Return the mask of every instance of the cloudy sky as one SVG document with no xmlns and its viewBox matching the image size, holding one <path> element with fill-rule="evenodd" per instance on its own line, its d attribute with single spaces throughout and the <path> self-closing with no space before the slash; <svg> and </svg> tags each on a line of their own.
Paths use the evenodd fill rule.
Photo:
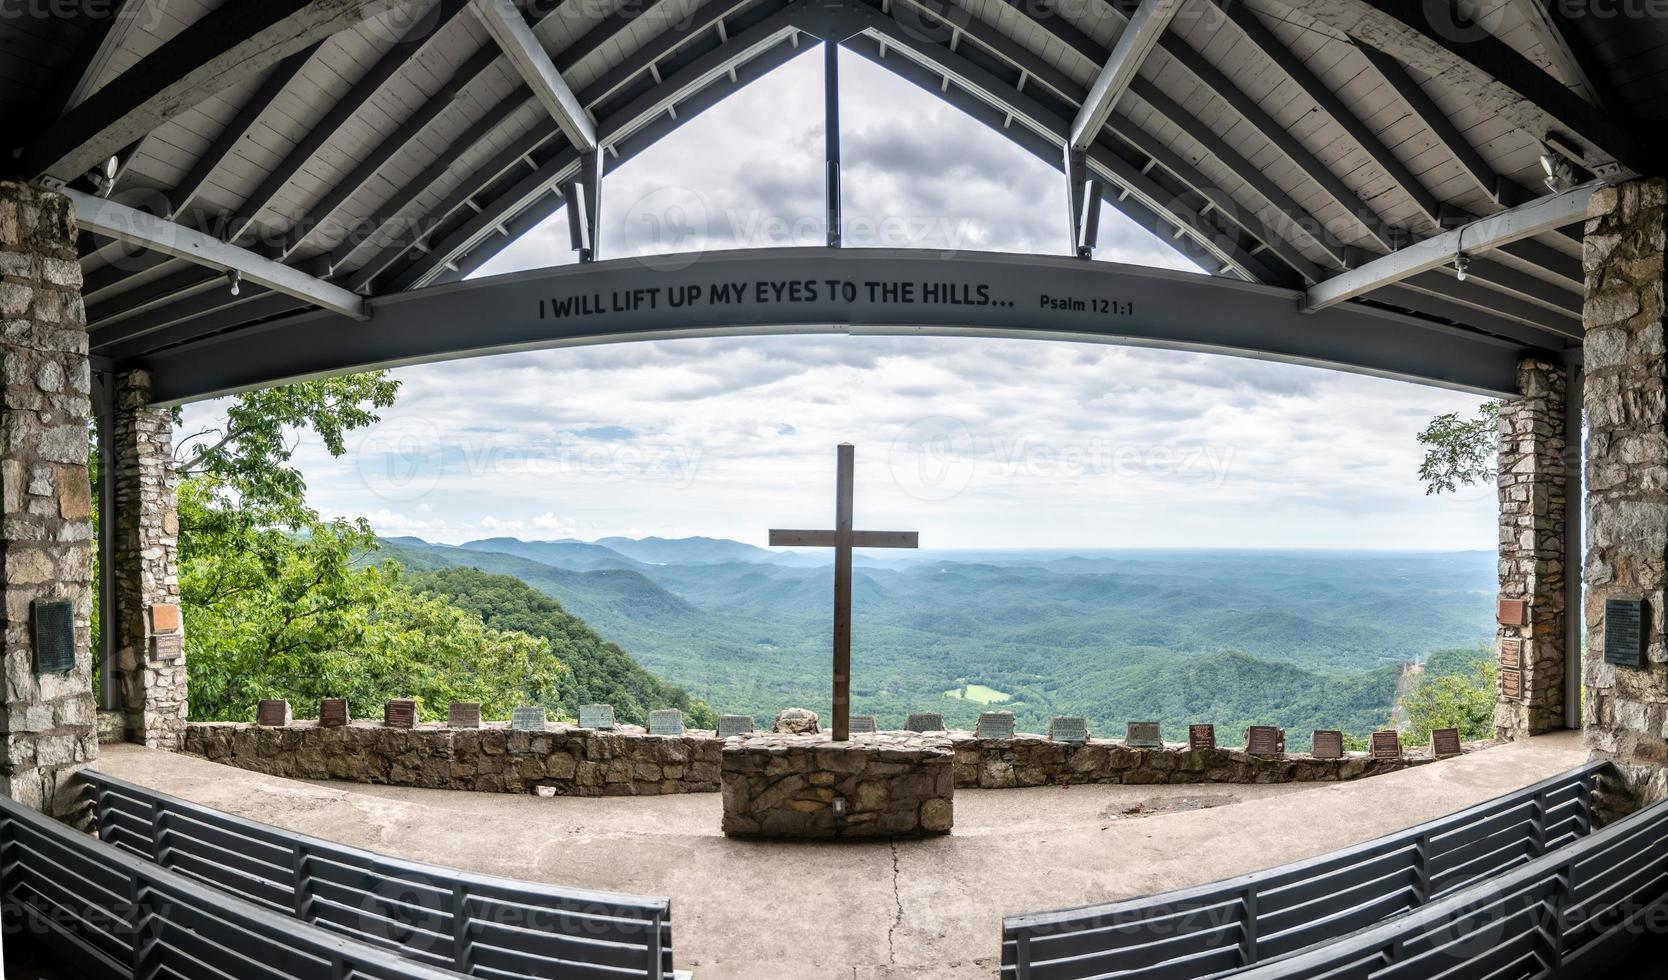
<svg viewBox="0 0 1668 980">
<path fill-rule="evenodd" d="M 367 515 L 380 532 L 453 542 L 506 534 L 529 538 L 714 535 L 763 544 L 769 526 L 824 527 L 832 520 L 833 445 L 856 443 L 858 527 L 920 530 L 926 547 L 1284 547 L 1482 549 L 1495 546 L 1493 490 L 1430 499 L 1418 484 L 1416 432 L 1436 413 L 1474 410 L 1479 397 L 1414 385 L 1237 358 L 1052 342 L 827 336 L 674 341 L 507 355 L 401 369 L 399 402 L 339 460 L 306 443 L 298 454 L 314 504 L 330 515 Z M 1060 253 L 1064 247 L 1064 185 L 1057 172 L 939 101 L 849 53 L 842 61 L 846 244 Z M 609 174 L 605 186 L 602 247 L 609 257 L 680 248 L 822 243 L 821 56 L 813 48 Z M 1103 216 L 1097 258 L 1197 271 L 1186 259 L 1110 209 Z M 560 214 L 495 257 L 480 276 L 568 263 L 565 217 Z M 188 408 L 188 431 L 214 419 L 212 403 Z"/>
</svg>

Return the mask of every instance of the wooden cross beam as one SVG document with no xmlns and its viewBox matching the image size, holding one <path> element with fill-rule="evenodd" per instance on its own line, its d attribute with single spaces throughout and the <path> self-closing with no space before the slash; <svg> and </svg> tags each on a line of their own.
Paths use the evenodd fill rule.
<svg viewBox="0 0 1668 980">
<path fill-rule="evenodd" d="M 837 446 L 836 521 L 834 530 L 771 529 L 768 542 L 772 546 L 828 547 L 835 548 L 833 640 L 833 740 L 849 741 L 852 548 L 918 548 L 918 532 L 878 531 L 854 531 L 853 525 L 854 447 L 846 442 Z"/>
</svg>

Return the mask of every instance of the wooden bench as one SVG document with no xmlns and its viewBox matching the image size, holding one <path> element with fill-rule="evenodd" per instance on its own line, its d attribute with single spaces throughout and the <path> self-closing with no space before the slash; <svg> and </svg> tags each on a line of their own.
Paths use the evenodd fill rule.
<svg viewBox="0 0 1668 980">
<path fill-rule="evenodd" d="M 90 788 L 96 826 L 100 839 L 184 875 L 321 928 L 395 951 L 411 959 L 481 977 L 593 980 L 645 977 L 660 980 L 689 976 L 673 969 L 669 899 L 537 884 L 465 872 L 397 858 L 284 830 L 177 798 L 92 770 L 80 774 Z"/>
<path fill-rule="evenodd" d="M 0 902 L 4 908 L 8 957 L 21 964 L 26 950 L 51 967 L 52 975 L 105 980 L 168 977 L 231 977 L 247 980 L 459 980 L 464 974 L 411 961 L 382 947 L 354 940 L 301 922 L 141 859 L 0 795 Z"/>
<path fill-rule="evenodd" d="M 1123 901 L 1050 912 L 1007 916 L 1003 923 L 1003 980 L 1068 980 L 1112 974 L 1131 980 L 1187 980 L 1252 966 L 1382 922 L 1484 879 L 1489 879 L 1585 837 L 1591 829 L 1591 792 L 1605 763 L 1595 762 L 1454 814 L 1342 850 L 1220 882 Z"/>
</svg>

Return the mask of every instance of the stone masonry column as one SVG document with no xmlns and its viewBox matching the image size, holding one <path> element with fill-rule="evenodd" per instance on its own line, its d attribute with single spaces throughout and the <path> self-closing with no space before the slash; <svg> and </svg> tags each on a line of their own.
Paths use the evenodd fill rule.
<svg viewBox="0 0 1668 980">
<path fill-rule="evenodd" d="M 92 563 L 88 437 L 91 380 L 73 211 L 66 198 L 22 183 L 0 182 L 0 327 L 3 331 L 4 381 L 0 401 L 5 440 L 0 447 L 0 517 L 0 564 L 4 571 L 3 689 L 0 693 L 0 726 L 4 730 L 0 793 L 57 816 L 81 820 L 85 812 L 71 775 L 97 755 L 90 641 Z M 36 649 L 37 628 L 48 642 Z"/>
<path fill-rule="evenodd" d="M 1587 639 L 1584 714 L 1587 741 L 1596 756 L 1613 760 L 1623 776 L 1625 794 L 1605 801 L 1611 812 L 1668 797 L 1668 644 L 1663 630 L 1668 589 L 1668 363 L 1664 356 L 1664 204 L 1668 197 L 1668 181 L 1652 177 L 1598 190 L 1590 202 L 1584 240 L 1586 408 L 1588 418 L 1586 604 Z M 1606 601 L 1610 599 L 1644 600 L 1644 666 L 1635 668 L 1605 662 Z"/>
<path fill-rule="evenodd" d="M 1502 404 L 1499 422 L 1499 554 L 1500 610 L 1497 640 L 1499 694 L 1494 719 L 1497 737 L 1515 740 L 1565 727 L 1566 654 L 1565 529 L 1566 466 L 1564 425 L 1567 378 L 1564 366 L 1531 359 L 1520 362 L 1518 371 L 1520 398 Z"/>
<path fill-rule="evenodd" d="M 146 371 L 125 371 L 117 376 L 113 401 L 114 480 L 116 509 L 115 572 L 117 618 L 116 662 L 119 672 L 128 741 L 154 748 L 177 750 L 181 747 L 188 709 L 177 561 L 178 523 L 172 453 L 172 422 L 169 410 L 150 407 L 151 379 Z"/>
</svg>

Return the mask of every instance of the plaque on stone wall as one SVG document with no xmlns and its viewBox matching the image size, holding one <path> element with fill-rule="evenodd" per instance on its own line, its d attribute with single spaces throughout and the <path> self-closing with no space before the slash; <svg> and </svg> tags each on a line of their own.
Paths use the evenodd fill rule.
<svg viewBox="0 0 1668 980">
<path fill-rule="evenodd" d="M 1504 668 L 1499 671 L 1501 692 L 1502 697 L 1509 699 L 1521 699 L 1523 695 L 1523 675 L 1521 670 Z"/>
<path fill-rule="evenodd" d="M 1335 730 L 1318 730 L 1313 732 L 1311 744 L 1311 755 L 1318 759 L 1337 759 L 1342 758 L 1344 753 L 1342 732 Z"/>
<path fill-rule="evenodd" d="M 614 710 L 611 705 L 603 704 L 580 705 L 578 725 L 583 728 L 602 730 L 611 730 L 616 726 Z"/>
<path fill-rule="evenodd" d="M 872 715 L 851 715 L 849 719 L 848 732 L 853 735 L 860 734 L 876 734 L 878 730 L 877 718 Z"/>
<path fill-rule="evenodd" d="M 719 716 L 717 726 L 717 737 L 724 738 L 754 732 L 754 720 L 752 716 L 727 714 Z"/>
<path fill-rule="evenodd" d="M 264 699 L 258 702 L 256 718 L 256 725 L 266 727 L 286 727 L 290 724 L 292 717 L 291 708 L 288 700 L 278 699 Z"/>
<path fill-rule="evenodd" d="M 1284 738 L 1282 730 L 1275 726 L 1249 726 L 1245 733 L 1247 754 L 1261 756 L 1278 756 L 1284 754 Z"/>
<path fill-rule="evenodd" d="M 481 704 L 472 702 L 459 702 L 450 704 L 448 715 L 448 727 L 456 729 L 472 729 L 481 727 L 482 719 Z"/>
<path fill-rule="evenodd" d="M 1497 620 L 1501 625 L 1510 626 L 1522 626 L 1528 623 L 1528 603 L 1526 599 L 1501 597 L 1497 603 Z"/>
<path fill-rule="evenodd" d="M 151 662 L 173 662 L 182 660 L 184 656 L 183 641 L 183 633 L 173 632 L 152 635 L 149 639 L 148 655 Z"/>
<path fill-rule="evenodd" d="M 1510 669 L 1522 669 L 1523 639 L 1508 636 L 1499 640 L 1499 667 Z"/>
<path fill-rule="evenodd" d="M 1433 729 L 1431 733 L 1431 751 L 1433 758 L 1442 759 L 1461 755 L 1463 751 L 1459 732 L 1457 728 Z"/>
<path fill-rule="evenodd" d="M 350 723 L 349 705 L 346 699 L 338 698 L 325 698 L 320 700 L 319 713 L 319 726 L 324 727 L 344 727 Z"/>
<path fill-rule="evenodd" d="M 910 713 L 906 718 L 905 730 L 918 733 L 944 731 L 945 726 L 942 714 L 935 712 L 924 712 L 922 713 Z"/>
<path fill-rule="evenodd" d="M 410 729 L 415 727 L 417 716 L 417 705 L 415 700 L 409 699 L 389 699 L 385 705 L 385 726 L 392 728 Z"/>
<path fill-rule="evenodd" d="M 151 623 L 151 632 L 156 633 L 162 633 L 180 631 L 182 623 L 180 608 L 177 604 L 157 604 L 149 607 L 149 612 Z"/>
<path fill-rule="evenodd" d="M 1163 742 L 1159 722 L 1128 722 L 1126 732 L 1126 745 L 1133 748 L 1162 748 Z"/>
<path fill-rule="evenodd" d="M 1216 747 L 1214 724 L 1194 724 L 1189 726 L 1189 747 L 1191 751 L 1213 751 Z"/>
<path fill-rule="evenodd" d="M 1383 730 L 1372 733 L 1370 740 L 1370 754 L 1372 758 L 1384 760 L 1401 760 L 1402 754 L 1398 731 L 1392 730 Z"/>
<path fill-rule="evenodd" d="M 1049 739 L 1056 742 L 1071 744 L 1079 744 L 1086 743 L 1089 737 L 1086 721 L 1083 717 L 1055 717 L 1050 722 L 1048 732 Z"/>
<path fill-rule="evenodd" d="M 74 604 L 66 600 L 33 600 L 31 604 L 31 618 L 33 638 L 35 673 L 40 674 L 71 672 L 75 666 Z"/>
<path fill-rule="evenodd" d="M 658 709 L 650 712 L 648 719 L 648 729 L 650 735 L 663 736 L 676 736 L 684 734 L 684 726 L 682 712 L 678 709 Z"/>
<path fill-rule="evenodd" d="M 1011 711 L 982 712 L 976 721 L 975 737 L 979 739 L 1002 741 L 1013 741 L 1016 730 L 1014 717 Z"/>
<path fill-rule="evenodd" d="M 541 706 L 518 706 L 512 710 L 511 729 L 517 731 L 544 732 L 546 730 L 547 718 L 545 709 Z M 612 728 L 612 709 L 610 708 L 609 727 Z"/>
<path fill-rule="evenodd" d="M 1643 598 L 1608 598 L 1605 603 L 1604 618 L 1604 659 L 1606 663 L 1632 667 L 1643 667 L 1645 663 L 1645 647 L 1646 633 L 1645 604 Z"/>
</svg>

